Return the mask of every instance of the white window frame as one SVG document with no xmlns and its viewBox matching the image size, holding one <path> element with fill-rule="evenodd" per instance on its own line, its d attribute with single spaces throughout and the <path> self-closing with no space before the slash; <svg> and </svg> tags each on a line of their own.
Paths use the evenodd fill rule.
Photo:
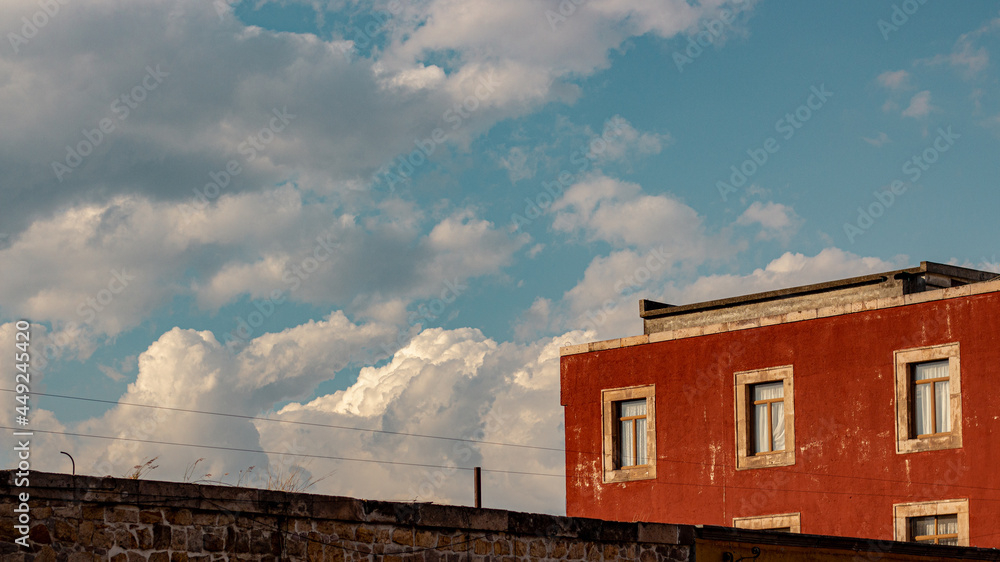
<svg viewBox="0 0 1000 562">
<path fill-rule="evenodd" d="M 896 415 L 896 454 L 905 454 L 918 452 L 958 448 L 962 448 L 962 421 L 960 347 L 958 342 L 894 351 Z M 922 437 L 917 437 L 913 428 L 914 418 L 913 387 L 913 365 L 947 359 L 949 363 L 950 432 Z"/>
<path fill-rule="evenodd" d="M 604 482 L 609 483 L 656 479 L 656 444 L 655 385 L 647 385 L 623 388 L 602 390 L 602 426 Z M 615 438 L 618 422 L 616 411 L 616 403 L 637 399 L 646 399 L 646 454 L 647 464 L 621 468 L 614 466 L 618 444 Z"/>
<path fill-rule="evenodd" d="M 738 372 L 734 374 L 734 393 L 736 428 L 736 469 L 742 470 L 794 465 L 795 459 L 794 406 L 793 366 L 782 366 Z M 752 385 L 779 381 L 783 382 L 783 401 L 785 432 L 785 449 L 781 451 L 756 454 L 753 450 Z"/>
<path fill-rule="evenodd" d="M 918 517 L 950 515 L 957 515 L 958 531 L 957 546 L 970 546 L 969 515 L 969 502 L 968 498 L 907 503 L 893 505 L 894 540 L 908 542 L 912 541 L 910 519 Z"/>
</svg>

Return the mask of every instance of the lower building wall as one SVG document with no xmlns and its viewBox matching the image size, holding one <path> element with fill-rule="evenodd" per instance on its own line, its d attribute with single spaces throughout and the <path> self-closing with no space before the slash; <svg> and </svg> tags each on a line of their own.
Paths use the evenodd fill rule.
<svg viewBox="0 0 1000 562">
<path fill-rule="evenodd" d="M 691 558 L 692 528 L 672 525 L 613 522 L 451 506 L 371 501 L 297 493 L 150 481 L 32 473 L 29 488 L 14 487 L 13 473 L 5 472 L 0 480 L 4 500 L 0 510 L 0 551 L 3 561 L 209 562 L 218 560 L 275 561 L 427 560 L 431 561 L 544 560 L 643 560 L 686 561 Z M 18 502 L 10 500 L 28 492 L 28 549 L 18 545 Z"/>
<path fill-rule="evenodd" d="M 402 561 L 642 561 L 809 560 L 820 562 L 975 559 L 1000 560 L 999 551 L 714 527 L 635 522 L 631 523 L 427 504 L 398 503 L 243 488 L 42 473 L 30 474 L 30 487 L 16 486 L 14 471 L 0 471 L 0 562 L 182 562 L 245 561 L 249 562 Z M 19 494 L 31 496 L 23 507 Z M 22 539 L 22 522 L 28 538 Z"/>
</svg>

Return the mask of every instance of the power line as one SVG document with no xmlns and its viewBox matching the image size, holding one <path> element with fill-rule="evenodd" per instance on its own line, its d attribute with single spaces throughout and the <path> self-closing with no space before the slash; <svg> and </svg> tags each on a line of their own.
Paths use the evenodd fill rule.
<svg viewBox="0 0 1000 562">
<path fill-rule="evenodd" d="M 357 458 L 274 451 L 268 451 L 244 448 L 161 441 L 131 438 L 106 436 L 46 430 L 18 428 L 0 425 L 0 429 L 48 434 L 131 442 L 229 451 L 292 456 L 298 457 L 380 464 L 384 464 L 428 468 L 454 469 L 472 471 L 474 467 L 451 466 L 371 459 L 361 459 Z M 561 474 L 548 474 L 483 468 L 484 472 L 558 477 L 563 478 Z"/>
<path fill-rule="evenodd" d="M 231 451 L 282 455 L 330 460 L 396 465 L 424 468 L 435 468 L 472 471 L 474 467 L 462 467 L 370 459 L 362 459 L 322 455 L 266 451 L 242 448 L 180 443 L 94 435 L 34 429 L 34 433 L 50 434 L 165 445 Z M 900 498 L 901 494 L 890 494 L 848 491 L 795 489 L 783 487 L 765 488 L 758 486 L 742 486 L 723 484 L 688 483 L 673 481 L 671 485 L 705 488 L 718 488 L 748 490 L 778 493 L 798 493 L 895 498 Z M 484 472 L 503 474 L 548 477 L 583 480 L 590 479 L 586 476 L 572 476 L 559 474 L 491 469 L 483 468 Z M 909 499 L 934 499 L 938 496 L 912 495 L 905 495 Z M 987 498 L 975 497 L 976 501 L 1000 501 L 1000 498 Z M 0 429 L 20 431 L 24 429 L 0 425 Z"/>
<path fill-rule="evenodd" d="M 557 448 L 493 441 L 412 433 L 388 430 L 372 429 L 341 425 L 278 419 L 256 416 L 161 406 L 155 405 L 124 402 L 102 399 L 36 392 L 28 392 L 33 395 L 108 404 L 150 408 L 163 410 L 216 416 L 258 421 L 264 421 L 306 426 L 328 428 L 422 438 L 521 448 L 559 452 L 565 452 L 565 448 Z M 2 388 L 0 391 L 9 392 L 16 392 L 11 389 Z"/>
<path fill-rule="evenodd" d="M 277 419 L 257 416 L 160 406 L 57 394 L 30 392 L 35 395 L 74 400 L 139 407 L 250 420 L 265 421 L 296 425 L 386 434 L 401 436 L 510 447 L 594 456 L 603 454 L 601 452 L 573 450 L 564 448 L 546 447 L 513 443 L 482 440 L 353 427 L 342 425 Z M 927 482 L 855 475 L 843 475 L 792 469 L 780 467 L 771 467 L 772 472 L 794 475 L 818 476 L 829 478 L 860 480 L 898 484 L 938 486 L 996 491 L 1000 488 L 936 482 Z M 675 459 L 659 455 L 655 459 L 665 462 L 727 468 L 736 468 L 735 464 Z M 319 457 L 334 460 L 356 460 L 360 462 L 376 462 L 369 459 L 357 459 L 334 457 Z M 551 474 L 522 472 L 526 474 L 541 476 L 562 476 Z M 129 440 L 129 438 L 117 438 L 97 436 L 89 436 L 97 438 Z M 252 452 L 265 452 L 249 449 L 232 449 L 234 450 Z M 408 464 L 396 461 L 384 461 L 389 464 Z M 433 468 L 455 468 L 436 465 L 428 465 Z M 190 445 L 195 447 L 210 448 L 214 447 L 199 445 Z M 3 392 L 16 392 L 12 390 L 0 388 Z M 142 442 L 157 443 L 153 441 L 134 440 Z M 88 437 L 82 434 L 66 434 Z M 184 446 L 186 444 L 163 443 Z M 473 468 L 460 468 L 465 471 Z M 488 472 L 497 472 L 491 470 L 483 469 Z M 290 455 L 292 453 L 274 453 Z M 580 479 L 586 477 L 574 477 Z"/>
</svg>

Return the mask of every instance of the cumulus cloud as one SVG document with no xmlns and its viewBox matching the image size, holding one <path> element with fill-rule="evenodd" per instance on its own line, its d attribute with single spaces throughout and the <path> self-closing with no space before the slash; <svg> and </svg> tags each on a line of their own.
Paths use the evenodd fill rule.
<svg viewBox="0 0 1000 562">
<path fill-rule="evenodd" d="M 804 223 L 803 219 L 796 213 L 792 207 L 778 203 L 770 202 L 764 203 L 757 201 L 749 206 L 738 218 L 735 224 L 742 226 L 760 225 L 760 231 L 757 235 L 758 240 L 778 239 L 787 243 Z"/>
<path fill-rule="evenodd" d="M 305 403 L 290 403 L 276 414 L 282 419 L 353 426 L 397 432 L 554 447 L 562 446 L 561 410 L 558 401 L 558 338 L 525 345 L 494 342 L 472 328 L 452 330 L 432 329 L 419 334 L 384 367 L 364 369 L 352 387 Z M 492 474 L 489 469 L 562 475 L 563 458 L 559 452 L 529 452 L 508 447 L 365 432 L 295 429 L 296 439 L 321 439 L 333 450 L 350 450 L 364 459 L 400 461 L 454 467 L 484 466 L 486 473 L 485 495 L 492 496 L 492 505 L 546 512 L 563 512 L 564 506 L 563 486 L 557 477 Z M 374 494 L 389 499 L 469 503 L 469 473 L 452 468 L 417 468 L 391 465 L 330 462 L 316 466 L 314 473 L 336 471 L 336 483 L 325 487 L 331 492 L 370 498 Z M 257 423 L 265 448 L 289 440 L 290 430 L 278 424 Z"/>
<path fill-rule="evenodd" d="M 257 473 L 300 466 L 312 477 L 335 474 L 309 491 L 369 498 L 467 503 L 469 476 L 458 468 L 485 467 L 486 491 L 492 505 L 524 510 L 560 513 L 564 511 L 563 456 L 559 451 L 543 451 L 481 444 L 484 440 L 560 449 L 563 441 L 562 413 L 559 404 L 558 348 L 565 338 L 553 338 L 527 344 L 497 343 L 472 328 L 425 330 L 396 352 L 385 366 L 365 368 L 348 388 L 304 402 L 291 402 L 269 416 L 274 419 L 372 429 L 390 433 L 377 433 L 210 416 L 126 406 L 126 402 L 258 416 L 284 401 L 308 395 L 318 382 L 337 376 L 358 348 L 390 339 L 390 326 L 353 324 L 338 312 L 325 319 L 257 338 L 235 356 L 209 333 L 176 328 L 162 335 L 138 359 L 139 375 L 115 407 L 101 416 L 68 426 L 49 414 L 36 416 L 37 428 L 48 431 L 79 433 L 131 439 L 226 446 L 249 451 L 230 451 L 184 448 L 122 440 L 112 442 L 47 434 L 38 441 L 39 470 L 59 470 L 60 450 L 72 451 L 80 473 L 121 475 L 144 460 L 157 457 L 156 478 L 179 479 L 195 460 L 204 457 L 197 474 L 234 483 L 238 472 L 254 465 Z M 295 457 L 299 453 L 391 462 L 365 463 Z M 403 433 L 453 437 L 459 441 L 412 437 Z M 420 468 L 392 462 L 425 464 L 443 468 Z M 535 473 L 541 476 L 504 474 L 504 470 Z"/>
<path fill-rule="evenodd" d="M 560 302 L 551 307 L 551 330 L 588 330 L 600 337 L 635 333 L 638 326 L 634 302 L 639 292 L 658 293 L 671 277 L 689 275 L 706 263 L 725 261 L 746 246 L 746 242 L 730 242 L 730 233 L 725 230 L 713 233 L 706 228 L 700 215 L 693 209 L 668 194 L 648 195 L 638 185 L 594 173 L 572 186 L 549 209 L 554 230 L 579 237 L 588 242 L 604 242 L 612 247 L 610 254 L 594 256 L 575 286 L 565 292 Z M 793 232 L 798 220 L 789 207 L 760 208 L 755 217 L 769 236 Z"/>
<path fill-rule="evenodd" d="M 598 165 L 603 162 L 627 161 L 633 157 L 657 154 L 666 146 L 672 143 L 671 135 L 639 131 L 626 120 L 618 115 L 614 115 L 604 126 L 599 138 L 593 139 L 590 144 L 590 151 L 587 156 L 596 161 Z"/>
<path fill-rule="evenodd" d="M 576 21 L 618 37 L 597 42 L 585 32 L 553 33 L 538 6 L 530 2 L 497 4 L 480 2 L 460 7 L 449 2 L 416 3 L 398 16 L 389 45 L 368 57 L 350 56 L 350 42 L 322 40 L 313 35 L 273 32 L 243 25 L 227 10 L 221 19 L 210 1 L 148 2 L 141 6 L 102 2 L 66 4 L 50 25 L 17 51 L 0 50 L 0 75 L 11 78 L 0 91 L 0 112 L 8 132 L 0 142 L 0 164 L 7 172 L 0 182 L 0 221 L 11 236 L 69 202 L 105 201 L 116 195 L 138 192 L 155 200 L 184 200 L 218 176 L 228 192 L 258 191 L 294 177 L 303 188 L 359 202 L 371 197 L 355 188 L 369 186 L 398 154 L 413 151 L 413 140 L 442 127 L 450 141 L 461 144 L 501 119 L 522 113 L 552 99 L 570 99 L 576 89 L 568 80 L 605 64 L 605 53 L 628 34 L 612 31 L 629 12 L 606 14 L 582 9 Z M 0 5 L 0 20 L 17 21 L 39 9 L 33 0 L 17 0 Z M 664 10 L 684 15 L 678 26 L 702 13 L 679 1 Z M 459 53 L 444 67 L 421 60 L 437 52 Z M 456 103 L 466 103 L 473 96 L 476 108 L 454 122 Z M 512 51 L 499 58 L 493 39 L 500 39 Z M 53 162 L 69 168 L 57 178 Z M 100 132 L 102 119 L 114 127 L 110 132 Z M 152 68 L 159 81 L 147 79 Z M 59 29 L 72 24 L 73 34 Z"/>
<path fill-rule="evenodd" d="M 701 219 L 695 210 L 667 194 L 653 195 L 645 194 L 639 185 L 600 175 L 592 175 L 568 188 L 560 199 L 550 207 L 549 212 L 553 214 L 553 229 L 562 232 L 581 235 L 588 241 L 605 241 L 618 247 L 635 246 L 647 248 L 667 244 L 676 259 L 699 259 L 712 242 L 706 234 Z"/>
<path fill-rule="evenodd" d="M 902 115 L 907 117 L 920 118 L 927 116 L 934 108 L 930 103 L 931 95 L 927 89 L 914 95 L 911 99 L 907 108 L 902 111 Z"/>
<path fill-rule="evenodd" d="M 898 70 L 896 71 L 888 71 L 884 72 L 877 77 L 877 81 L 884 87 L 890 90 L 899 90 L 909 88 L 910 73 L 905 70 Z"/>
<path fill-rule="evenodd" d="M 404 201 L 386 200 L 362 222 L 350 214 L 335 215 L 323 204 L 304 205 L 301 192 L 289 184 L 254 193 L 224 194 L 214 203 L 198 208 L 191 203 L 156 202 L 139 195 L 119 196 L 103 204 L 81 204 L 35 222 L 0 251 L 0 259 L 11 268 L 0 280 L 0 299 L 5 314 L 53 323 L 57 331 L 68 331 L 70 348 L 88 356 L 96 340 L 134 328 L 159 306 L 179 295 L 192 295 L 203 308 L 214 311 L 242 295 L 265 300 L 279 290 L 285 300 L 366 308 L 376 295 L 392 293 L 405 306 L 417 299 L 440 297 L 443 292 L 474 277 L 496 273 L 512 262 L 514 254 L 528 242 L 528 235 L 509 236 L 468 209 L 457 209 L 435 223 L 426 224 L 426 216 Z"/>
<path fill-rule="evenodd" d="M 701 277 L 685 288 L 671 288 L 666 301 L 675 304 L 684 304 L 816 283 L 902 268 L 908 266 L 906 255 L 887 260 L 874 257 L 863 257 L 835 248 L 826 248 L 814 256 L 788 252 L 770 262 L 763 268 L 755 269 L 752 273 L 744 275 L 728 274 Z"/>
<path fill-rule="evenodd" d="M 256 416 L 287 400 L 309 396 L 320 382 L 334 378 L 349 364 L 371 357 L 373 352 L 390 355 L 397 345 L 397 327 L 380 323 L 355 324 L 338 311 L 325 318 L 255 338 L 246 347 L 235 354 L 209 332 L 175 328 L 163 334 L 137 358 L 138 374 L 120 399 L 121 403 L 100 416 L 69 425 L 70 432 L 130 439 L 214 445 L 261 450 L 256 429 L 247 420 L 137 407 L 125 404 L 142 404 Z M 70 447 L 81 473 L 122 475 L 137 462 L 158 456 L 163 477 L 180 478 L 185 468 L 200 456 L 211 457 L 204 469 L 218 475 L 267 461 L 262 455 L 246 452 L 207 454 L 203 451 L 129 441 L 108 442 L 81 438 Z M 54 420 L 32 418 L 39 429 L 62 431 L 68 427 Z M 56 449 L 51 455 L 38 455 L 53 465 L 60 459 Z M 46 439 L 47 452 L 53 441 Z"/>
</svg>

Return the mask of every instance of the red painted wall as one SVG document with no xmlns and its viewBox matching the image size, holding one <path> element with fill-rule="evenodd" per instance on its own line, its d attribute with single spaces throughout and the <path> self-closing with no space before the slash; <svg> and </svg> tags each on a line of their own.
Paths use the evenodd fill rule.
<svg viewBox="0 0 1000 562">
<path fill-rule="evenodd" d="M 566 425 L 567 516 L 620 520 L 732 526 L 733 517 L 801 512 L 801 532 L 893 540 L 893 503 L 969 498 L 971 547 L 1000 547 L 1000 292 L 569 356 L 561 359 L 561 389 Z M 895 453 L 894 350 L 952 342 L 960 343 L 963 426 L 963 448 L 904 454 Z M 736 471 L 734 372 L 784 365 L 793 365 L 796 462 L 792 466 Z M 601 389 L 656 384 L 657 479 L 606 485 L 601 482 Z"/>
</svg>

